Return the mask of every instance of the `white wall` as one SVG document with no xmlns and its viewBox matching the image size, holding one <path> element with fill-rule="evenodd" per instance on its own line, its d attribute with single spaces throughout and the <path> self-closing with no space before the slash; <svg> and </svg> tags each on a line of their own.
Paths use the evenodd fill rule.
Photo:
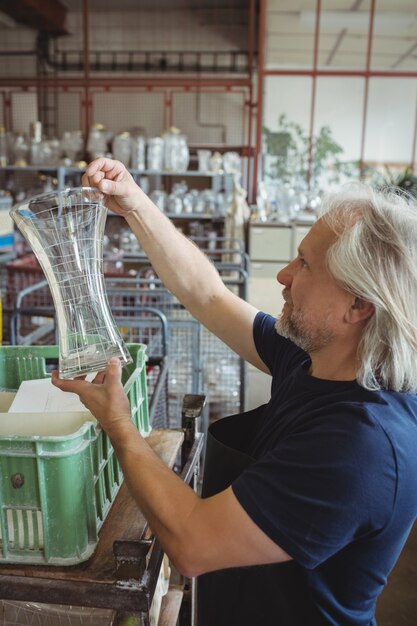
<svg viewBox="0 0 417 626">
<path fill-rule="evenodd" d="M 365 160 L 388 162 L 404 162 L 411 161 L 413 138 L 416 114 L 417 90 L 417 83 L 416 79 L 382 78 L 375 78 L 370 81 L 368 118 L 366 131 Z"/>
</svg>

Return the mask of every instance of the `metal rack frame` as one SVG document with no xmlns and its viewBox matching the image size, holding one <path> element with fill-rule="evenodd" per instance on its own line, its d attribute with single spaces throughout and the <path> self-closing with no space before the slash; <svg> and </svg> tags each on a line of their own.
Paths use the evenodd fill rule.
<svg viewBox="0 0 417 626">
<path fill-rule="evenodd" d="M 159 342 L 162 336 L 153 328 L 154 333 L 151 337 L 146 330 L 150 323 L 146 311 L 155 310 L 165 317 L 169 330 L 165 355 L 169 360 L 168 393 L 168 423 L 164 426 L 177 427 L 181 400 L 184 394 L 207 392 L 210 406 L 210 419 L 216 419 L 225 415 L 244 411 L 246 372 L 245 362 L 222 342 L 208 331 L 184 308 L 155 275 L 149 277 L 150 265 L 143 266 L 138 276 L 131 278 L 116 276 L 105 277 L 108 301 L 118 326 L 123 329 L 127 340 L 149 344 L 151 340 Z M 54 308 L 46 280 L 26 288 L 19 294 L 11 321 L 11 340 L 13 344 L 31 344 L 35 339 L 44 343 L 55 343 L 54 322 Z M 226 286 L 240 297 L 246 300 L 248 274 L 244 268 L 248 262 L 246 253 L 240 253 L 241 264 L 216 262 L 216 266 Z M 28 330 L 27 334 L 22 332 L 24 320 L 32 320 L 40 317 L 41 325 Z M 237 252 L 234 248 L 220 250 L 219 254 L 223 255 Z M 148 355 L 154 356 L 156 348 L 153 344 Z M 164 356 L 163 348 L 158 348 L 159 356 Z M 45 325 L 45 319 L 49 319 L 49 323 Z"/>
</svg>

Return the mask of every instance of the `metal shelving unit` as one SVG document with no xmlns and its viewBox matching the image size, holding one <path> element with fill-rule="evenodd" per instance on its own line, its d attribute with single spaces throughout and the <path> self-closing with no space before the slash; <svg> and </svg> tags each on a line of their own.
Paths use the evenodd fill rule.
<svg viewBox="0 0 417 626">
<path fill-rule="evenodd" d="M 152 177 L 154 184 L 154 188 L 159 189 L 163 178 L 206 178 L 211 180 L 211 187 L 214 192 L 220 191 L 224 183 L 225 191 L 233 191 L 233 181 L 231 175 L 225 175 L 221 172 L 216 172 L 192 170 L 188 170 L 181 172 L 176 172 L 160 170 L 137 170 L 129 168 L 130 173 L 137 179 L 143 176 Z M 0 172 L 9 173 L 18 173 L 23 174 L 27 172 L 34 173 L 44 173 L 56 176 L 58 189 L 63 189 L 67 186 L 66 181 L 69 176 L 78 176 L 80 179 L 85 170 L 80 168 L 60 165 L 55 166 L 47 165 L 37 165 L 17 166 L 9 165 L 0 167 Z"/>
</svg>

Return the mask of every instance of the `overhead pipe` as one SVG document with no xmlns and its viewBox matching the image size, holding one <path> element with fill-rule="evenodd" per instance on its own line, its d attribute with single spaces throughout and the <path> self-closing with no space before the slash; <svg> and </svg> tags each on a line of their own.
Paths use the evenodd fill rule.
<svg viewBox="0 0 417 626">
<path fill-rule="evenodd" d="M 320 28 L 321 0 L 317 0 L 316 7 L 316 16 L 314 41 L 313 64 L 312 89 L 311 95 L 310 118 L 310 122 L 308 144 L 308 156 L 307 179 L 308 189 L 310 186 L 313 170 L 313 151 L 314 129 L 317 81 L 317 77 L 316 73 L 318 64 L 318 56 L 319 46 Z"/>
<path fill-rule="evenodd" d="M 262 134 L 263 100 L 265 70 L 264 65 L 265 43 L 266 21 L 266 0 L 259 0 L 259 14 L 258 37 L 258 61 L 257 92 L 257 109 L 255 153 L 254 158 L 253 193 L 255 199 L 256 197 L 260 164 L 259 159 L 262 147 Z"/>
<path fill-rule="evenodd" d="M 43 60 L 53 69 L 63 72 L 79 72 L 83 70 L 87 59 L 89 64 L 89 69 L 98 72 L 159 72 L 163 73 L 172 72 L 183 72 L 194 73 L 199 72 L 241 74 L 248 73 L 249 61 L 247 51 L 176 51 L 156 50 L 98 50 L 92 51 L 90 60 L 90 51 L 70 50 L 58 51 L 53 58 L 48 47 L 41 49 Z M 231 62 L 219 64 L 219 57 L 223 57 L 228 54 Z M 239 58 L 246 58 L 245 66 L 238 62 Z M 168 60 L 175 55 L 177 57 L 175 63 Z M 102 57 L 108 58 L 110 55 L 111 61 L 101 61 Z M 118 61 L 120 56 L 127 60 Z"/>
<path fill-rule="evenodd" d="M 373 34 L 375 11 L 375 0 L 371 0 L 368 37 L 366 64 L 366 72 L 364 90 L 364 95 L 361 138 L 360 157 L 359 163 L 360 171 L 360 175 L 362 178 L 364 171 L 364 158 L 365 146 L 366 132 L 368 108 L 369 88 L 369 84 L 371 61 L 373 38 Z"/>
<path fill-rule="evenodd" d="M 411 160 L 410 164 L 411 172 L 414 173 L 417 144 L 417 104 L 416 107 L 416 111 L 414 129 L 412 147 L 412 151 Z"/>
<path fill-rule="evenodd" d="M 253 70 L 255 50 L 256 19 L 255 4 L 255 0 L 250 0 L 249 10 L 248 31 L 248 51 L 249 89 L 249 94 L 247 106 L 248 122 L 247 141 L 248 153 L 246 156 L 247 160 L 246 177 L 248 193 L 248 201 L 253 204 L 255 201 L 254 190 L 253 186 L 254 182 L 253 178 L 254 174 L 253 168 L 250 167 L 252 161 L 250 160 L 252 143 L 252 131 L 253 121 L 252 119 L 254 107 L 253 96 Z"/>
<path fill-rule="evenodd" d="M 84 62 L 84 70 L 83 74 L 84 80 L 84 137 L 87 138 L 88 136 L 91 124 L 90 113 L 91 109 L 90 92 L 89 60 L 89 13 L 88 0 L 83 0 L 83 40 Z"/>
<path fill-rule="evenodd" d="M 170 78 L 166 77 L 123 77 L 117 78 L 113 77 L 99 78 L 90 76 L 88 82 L 91 88 L 96 87 L 105 87 L 106 89 L 132 87 L 158 88 L 173 87 L 196 88 L 200 87 L 244 88 L 249 87 L 249 81 L 247 77 L 238 79 L 217 77 L 202 79 L 198 77 L 174 77 Z M 12 76 L 10 77 L 0 77 L 0 87 L 6 87 L 26 89 L 34 86 L 33 78 L 23 78 L 19 76 Z M 66 78 L 58 77 L 53 81 L 55 85 L 62 88 L 81 87 L 85 87 L 85 79 L 82 77 Z M 48 79 L 40 77 L 39 84 L 49 84 Z"/>
<path fill-rule="evenodd" d="M 402 71 L 366 70 L 329 70 L 325 69 L 321 70 L 306 69 L 300 70 L 264 70 L 264 76 L 295 76 L 340 77 L 379 77 L 402 78 L 417 78 L 417 71 Z"/>
</svg>

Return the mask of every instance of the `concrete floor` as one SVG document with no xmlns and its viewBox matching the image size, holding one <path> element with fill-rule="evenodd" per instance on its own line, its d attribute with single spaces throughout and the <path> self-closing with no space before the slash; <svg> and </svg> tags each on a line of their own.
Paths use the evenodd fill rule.
<svg viewBox="0 0 417 626">
<path fill-rule="evenodd" d="M 377 620 L 378 626 L 417 626 L 417 523 L 415 523 L 407 542 L 399 559 L 390 576 L 386 587 L 381 595 L 377 608 Z"/>
</svg>

